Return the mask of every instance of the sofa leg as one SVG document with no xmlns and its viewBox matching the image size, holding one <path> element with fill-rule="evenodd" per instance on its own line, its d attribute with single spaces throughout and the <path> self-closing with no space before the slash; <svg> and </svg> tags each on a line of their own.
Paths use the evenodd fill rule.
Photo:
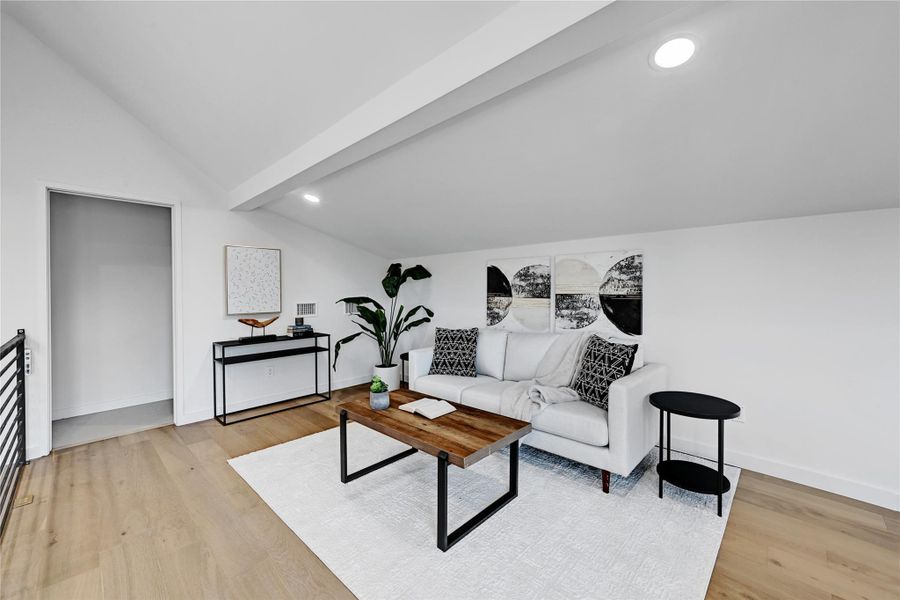
<svg viewBox="0 0 900 600">
<path fill-rule="evenodd" d="M 609 493 L 610 481 L 610 472 L 607 470 L 601 470 L 602 476 L 602 489 L 604 493 Z"/>
</svg>

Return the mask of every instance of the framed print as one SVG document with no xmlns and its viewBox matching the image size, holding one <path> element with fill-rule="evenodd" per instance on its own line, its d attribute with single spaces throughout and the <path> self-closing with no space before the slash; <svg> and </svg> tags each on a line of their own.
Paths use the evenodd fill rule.
<svg viewBox="0 0 900 600">
<path fill-rule="evenodd" d="M 281 249 L 276 249 L 228 245 L 225 248 L 226 286 L 227 315 L 235 315 L 274 313 L 281 313 Z"/>
</svg>

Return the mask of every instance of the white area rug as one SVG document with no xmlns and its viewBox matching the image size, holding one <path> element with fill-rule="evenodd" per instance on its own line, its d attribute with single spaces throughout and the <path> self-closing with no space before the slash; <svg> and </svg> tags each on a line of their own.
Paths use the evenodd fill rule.
<svg viewBox="0 0 900 600">
<path fill-rule="evenodd" d="M 359 599 L 561 599 L 582 598 L 691 600 L 704 598 L 724 530 L 740 469 L 725 467 L 733 489 L 724 499 L 723 518 L 716 517 L 716 497 L 698 495 L 666 485 L 664 499 L 659 499 L 655 451 L 627 478 L 613 476 L 611 494 L 602 494 L 599 471 L 523 445 L 520 450 L 519 496 L 444 554 L 436 546 L 436 459 L 420 452 L 345 485 L 339 481 L 339 430 L 335 428 L 228 461 L 271 508 Z M 453 530 L 507 490 L 508 454 L 494 454 L 466 470 L 449 467 L 449 530 Z M 402 444 L 353 422 L 348 427 L 349 468 L 351 472 L 407 448 Z"/>
</svg>

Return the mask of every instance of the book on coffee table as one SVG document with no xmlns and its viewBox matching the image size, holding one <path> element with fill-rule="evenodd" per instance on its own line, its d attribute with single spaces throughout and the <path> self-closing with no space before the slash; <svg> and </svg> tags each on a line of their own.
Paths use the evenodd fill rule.
<svg viewBox="0 0 900 600">
<path fill-rule="evenodd" d="M 454 412 L 456 409 L 448 402 L 431 398 L 425 398 L 406 403 L 399 406 L 400 410 L 420 415 L 429 419 L 433 419 Z"/>
</svg>

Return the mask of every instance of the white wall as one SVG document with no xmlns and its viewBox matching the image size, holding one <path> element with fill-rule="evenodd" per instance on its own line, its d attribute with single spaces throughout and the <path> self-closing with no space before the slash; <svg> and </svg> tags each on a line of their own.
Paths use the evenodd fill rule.
<svg viewBox="0 0 900 600">
<path fill-rule="evenodd" d="M 726 459 L 738 465 L 896 509 L 900 508 L 900 410 L 898 337 L 900 304 L 899 210 L 890 209 L 572 241 L 406 259 L 406 263 L 421 262 L 434 273 L 416 298 L 435 310 L 435 326 L 484 326 L 485 261 L 494 258 L 567 254 L 603 250 L 640 248 L 645 251 L 644 332 L 646 360 L 669 365 L 671 389 L 695 390 L 731 399 L 743 407 L 745 422 L 726 425 Z M 672 428 L 680 449 L 715 457 L 715 427 L 676 417 Z M 418 332 L 408 345 L 430 344 L 432 332 Z"/>
<path fill-rule="evenodd" d="M 0 338 L 10 338 L 18 327 L 25 327 L 34 356 L 34 373 L 27 378 L 28 456 L 33 457 L 49 452 L 48 317 L 41 291 L 47 285 L 42 265 L 47 253 L 40 241 L 46 234 L 40 182 L 51 182 L 65 188 L 149 201 L 175 201 L 181 224 L 180 236 L 172 240 L 182 253 L 175 266 L 183 300 L 175 309 L 181 313 L 182 329 L 175 337 L 183 379 L 175 382 L 176 394 L 182 393 L 183 407 L 176 406 L 176 424 L 212 417 L 210 342 L 246 334 L 246 328 L 224 313 L 224 245 L 229 243 L 282 248 L 285 307 L 300 299 L 320 302 L 320 316 L 310 324 L 337 337 L 353 332 L 353 327 L 334 300 L 344 295 L 375 292 L 388 261 L 266 212 L 232 213 L 225 210 L 225 196 L 139 122 L 72 69 L 7 15 L 2 15 L 2 89 L 0 95 L 2 182 L 0 189 Z M 275 363 L 275 377 L 259 382 L 252 367 L 234 375 L 251 381 L 247 386 L 262 402 L 276 392 L 304 392 L 308 378 L 299 363 L 305 358 L 295 358 L 296 367 L 290 367 L 287 358 Z M 336 388 L 368 379 L 376 353 L 363 342 L 347 347 L 335 376 Z M 283 332 L 290 315 L 287 311 L 279 325 Z"/>
<path fill-rule="evenodd" d="M 171 208 L 65 194 L 53 193 L 50 199 L 50 233 L 52 360 L 52 414 L 53 420 L 170 399 L 173 395 L 172 283 Z"/>
</svg>

